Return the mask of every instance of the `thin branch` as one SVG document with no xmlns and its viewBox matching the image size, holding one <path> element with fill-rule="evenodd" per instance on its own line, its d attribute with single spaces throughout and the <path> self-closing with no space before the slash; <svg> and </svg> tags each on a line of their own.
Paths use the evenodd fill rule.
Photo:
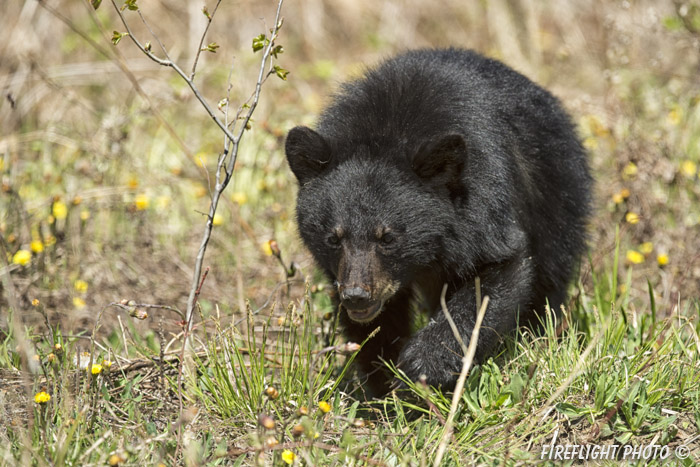
<svg viewBox="0 0 700 467">
<path fill-rule="evenodd" d="M 454 419 L 459 402 L 463 393 L 467 375 L 471 367 L 476 350 L 480 328 L 489 302 L 489 296 L 484 296 L 480 307 L 467 351 L 462 360 L 462 368 L 454 391 L 449 414 L 445 425 L 434 463 L 435 467 L 440 466 L 449 441 L 453 432 Z M 449 313 L 445 306 L 442 311 L 449 315 Z"/>
<path fill-rule="evenodd" d="M 440 300 L 441 307 L 455 338 L 458 342 L 462 350 L 462 355 L 467 355 L 468 349 L 464 342 L 460 333 L 452 317 L 447 308 L 446 301 L 446 293 L 448 285 L 445 283 L 442 290 Z M 480 296 L 476 302 L 480 304 Z"/>
<path fill-rule="evenodd" d="M 194 310 L 195 292 L 200 275 L 205 252 L 210 238 L 213 225 L 213 220 L 221 194 L 228 184 L 233 173 L 237 157 L 239 144 L 248 123 L 258 103 L 267 63 L 271 55 L 281 22 L 280 17 L 283 0 L 279 0 L 278 7 L 276 12 L 275 23 L 269 42 L 265 48 L 261 62 L 260 70 L 253 97 L 253 101 L 236 137 L 228 130 L 227 126 L 216 119 L 217 124 L 223 129 L 228 141 L 229 148 L 228 155 L 229 159 L 226 168 L 226 174 L 222 182 L 220 178 L 220 173 L 216 174 L 217 182 L 210 206 L 209 215 L 195 263 L 195 269 L 190 294 L 188 298 L 186 315 L 188 323 Z M 185 78 L 192 89 L 196 89 L 189 79 Z"/>
<path fill-rule="evenodd" d="M 131 303 L 113 302 L 109 304 L 108 303 L 107 307 L 116 307 L 128 313 L 135 309 L 139 309 L 143 308 L 148 309 L 160 309 L 175 312 L 182 320 L 186 319 L 184 313 L 175 307 L 164 305 L 160 305 L 140 303 Z"/>
<path fill-rule="evenodd" d="M 140 18 L 152 36 L 157 42 L 163 53 L 168 61 L 172 61 L 165 47 L 160 39 L 154 32 L 142 14 L 140 8 L 137 11 Z"/>
<path fill-rule="evenodd" d="M 194 81 L 195 74 L 198 60 L 202 51 L 202 47 L 206 36 L 212 22 L 215 14 L 222 0 L 218 0 L 212 12 L 206 15 L 208 20 L 207 24 L 200 40 L 195 57 L 190 75 L 190 80 Z"/>
<path fill-rule="evenodd" d="M 262 86 L 266 79 L 273 71 L 271 58 L 275 40 L 282 23 L 280 17 L 283 0 L 279 0 L 275 18 L 275 22 L 268 43 L 264 49 L 255 90 L 251 97 L 252 101 L 236 135 L 234 126 L 230 131 L 228 124 L 228 100 L 225 115 L 226 122 L 222 122 L 209 104 L 200 93 L 193 80 L 199 51 L 196 57 L 191 76 L 187 76 L 181 68 L 169 58 L 166 49 L 161 45 L 167 58 L 163 59 L 157 56 L 134 36 L 122 12 L 117 6 L 115 0 L 110 0 L 131 40 L 145 55 L 158 64 L 172 68 L 185 81 L 208 114 L 224 133 L 224 150 L 218 161 L 216 175 L 216 184 L 212 197 L 205 227 L 200 245 L 195 260 L 195 264 L 185 316 L 183 331 L 185 342 L 182 349 L 182 357 L 178 380 L 178 396 L 180 403 L 180 413 L 183 409 L 182 404 L 181 386 L 183 363 L 189 368 L 191 361 L 185 362 L 185 356 L 191 356 L 193 352 L 192 343 L 190 332 L 192 328 L 193 315 L 201 286 L 206 276 L 202 277 L 202 268 L 205 254 L 213 227 L 213 220 L 223 191 L 231 180 L 241 138 L 248 125 L 258 103 Z M 178 442 L 176 453 L 181 449 L 181 433 L 178 433 Z M 160 44 L 159 40 L 139 13 L 143 21 Z M 269 61 L 271 69 L 265 73 Z M 239 107 L 240 114 L 244 106 Z M 202 42 L 207 31 L 202 35 Z M 225 168 L 225 174 L 220 173 Z"/>
<path fill-rule="evenodd" d="M 192 328 L 191 322 L 194 315 L 191 313 L 186 316 L 186 321 L 183 325 L 183 332 L 184 344 L 181 349 L 180 358 L 180 365 L 178 365 L 177 386 L 177 391 L 179 408 L 179 412 L 182 416 L 184 410 L 183 401 L 182 383 L 183 381 L 183 370 L 186 356 L 190 358 L 192 357 L 191 341 L 189 335 Z M 195 306 L 205 280 L 209 272 L 209 268 L 206 268 L 194 293 L 194 299 L 193 306 Z M 179 424 L 177 440 L 176 457 L 180 450 L 182 445 L 183 428 L 182 424 Z"/>
</svg>

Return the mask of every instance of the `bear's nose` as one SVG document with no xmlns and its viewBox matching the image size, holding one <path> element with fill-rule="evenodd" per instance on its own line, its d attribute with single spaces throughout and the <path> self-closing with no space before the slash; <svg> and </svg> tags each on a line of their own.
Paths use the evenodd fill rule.
<svg viewBox="0 0 700 467">
<path fill-rule="evenodd" d="M 370 294 L 364 289 L 360 287 L 344 288 L 340 293 L 340 297 L 342 301 L 344 306 L 354 309 L 360 309 L 367 308 L 369 305 Z"/>
</svg>

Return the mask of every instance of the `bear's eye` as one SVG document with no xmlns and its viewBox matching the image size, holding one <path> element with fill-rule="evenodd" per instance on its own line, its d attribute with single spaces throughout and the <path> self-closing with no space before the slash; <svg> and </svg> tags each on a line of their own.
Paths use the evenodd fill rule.
<svg viewBox="0 0 700 467">
<path fill-rule="evenodd" d="M 340 238 L 336 233 L 329 235 L 326 240 L 329 246 L 333 248 L 337 248 L 340 246 L 341 240 Z"/>
<path fill-rule="evenodd" d="M 395 240 L 395 235 L 390 232 L 386 232 L 381 236 L 380 241 L 383 245 L 391 245 Z"/>
</svg>

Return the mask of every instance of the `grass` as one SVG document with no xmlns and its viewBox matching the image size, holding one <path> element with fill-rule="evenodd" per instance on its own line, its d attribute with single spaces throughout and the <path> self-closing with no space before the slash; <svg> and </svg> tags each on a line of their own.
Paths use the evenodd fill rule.
<svg viewBox="0 0 700 467">
<path fill-rule="evenodd" d="M 284 133 L 295 124 L 310 124 L 334 86 L 366 65 L 405 47 L 464 44 L 504 60 L 556 92 L 576 119 L 597 180 L 596 213 L 591 226 L 591 251 L 572 290 L 571 304 L 560 319 L 545 317 L 541 334 L 527 331 L 505 345 L 502 354 L 469 371 L 443 465 L 561 463 L 542 456 L 546 445 L 668 446 L 673 465 L 694 465 L 700 458 L 700 287 L 696 231 L 700 220 L 700 86 L 695 78 L 698 2 L 558 3 L 517 11 L 481 3 L 448 0 L 437 6 L 410 0 L 405 8 L 358 0 L 352 8 L 324 1 L 318 12 L 286 4 L 280 64 L 291 71 L 287 81 L 269 81 L 242 148 L 232 186 L 222 203 L 206 263 L 210 270 L 200 295 L 192 360 L 182 361 L 182 317 L 165 307 L 183 307 L 221 138 L 191 99 L 186 88 L 165 70 L 150 68 L 123 40 L 116 49 L 109 40 L 118 23 L 103 5 L 94 18 L 82 4 L 54 2 L 73 29 L 30 0 L 10 4 L 0 29 L 12 33 L 0 48 L 0 128 L 0 279 L 0 465 L 360 465 L 428 465 L 434 461 L 449 415 L 452 395 L 413 384 L 411 392 L 366 402 L 350 365 L 357 347 L 343 341 L 334 323 L 325 284 L 296 235 L 293 210 L 295 187 L 283 156 Z M 203 56 L 197 79 L 211 103 L 226 91 L 232 53 L 236 55 L 231 101 L 247 97 L 256 61 L 249 42 L 267 27 L 247 19 L 271 16 L 275 5 L 244 4 L 218 12 L 209 37 L 221 45 L 218 53 Z M 187 63 L 192 25 L 202 13 L 147 3 L 140 6 L 181 63 Z M 111 60 L 84 39 L 122 55 L 151 101 L 136 91 Z M 270 239 L 278 243 L 283 262 L 270 253 Z M 690 449 L 686 460 L 674 456 L 679 446 Z M 288 281 L 286 270 L 293 262 L 298 273 Z M 134 33 L 147 37 L 137 20 Z"/>
<path fill-rule="evenodd" d="M 0 458 L 10 465 L 16 462 L 57 465 L 114 464 L 134 465 L 181 462 L 191 465 L 233 463 L 240 465 L 279 463 L 287 451 L 309 465 L 369 464 L 388 465 L 419 465 L 433 460 L 450 407 L 451 395 L 412 384 L 412 397 L 393 395 L 383 400 L 364 402 L 347 370 L 353 353 L 337 341 L 334 326 L 317 313 L 314 294 L 305 292 L 301 307 L 291 305 L 265 318 L 250 312 L 240 328 L 213 317 L 205 319 L 195 360 L 195 371 L 180 381 L 179 358 L 159 357 L 156 346 L 127 331 L 96 348 L 91 361 L 103 363 L 98 375 L 85 370 L 88 358 L 77 364 L 78 339 L 65 337 L 57 328 L 50 334 L 28 334 L 37 358 L 28 364 L 34 374 L 25 376 L 28 386 L 10 385 L 3 419 L 11 420 L 0 433 L 5 442 L 0 449 Z M 700 346 L 697 304 L 655 321 L 653 309 L 632 315 L 619 305 L 624 297 L 616 297 L 606 309 L 598 310 L 592 290 L 560 321 L 547 318 L 541 336 L 527 332 L 510 342 L 503 354 L 473 369 L 468 375 L 443 465 L 471 463 L 529 463 L 539 460 L 543 447 L 557 439 L 557 443 L 635 446 L 653 444 L 673 448 L 686 444 L 697 457 L 700 426 Z M 19 377 L 22 366 L 11 335 L 0 346 L 3 379 Z M 34 403 L 33 396 L 43 390 L 52 395 L 47 403 Z M 29 419 L 14 424 L 12 410 Z M 118 344 L 128 339 L 132 354 Z M 115 361 L 108 372 L 103 360 Z M 575 324 L 580 321 L 588 323 L 584 331 Z M 578 320 L 576 314 L 589 314 L 587 320 Z"/>
</svg>

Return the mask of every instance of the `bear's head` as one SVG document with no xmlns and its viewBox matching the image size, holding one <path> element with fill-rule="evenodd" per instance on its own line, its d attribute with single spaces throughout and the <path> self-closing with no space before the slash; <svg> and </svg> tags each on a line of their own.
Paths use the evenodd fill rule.
<svg viewBox="0 0 700 467">
<path fill-rule="evenodd" d="M 372 321 L 382 311 L 383 305 L 400 291 L 413 288 L 419 281 L 435 279 L 425 276 L 438 274 L 445 257 L 450 255 L 450 240 L 455 237 L 455 205 L 466 196 L 463 180 L 463 171 L 466 159 L 466 145 L 461 135 L 448 134 L 422 141 L 415 145 L 339 144 L 306 127 L 296 127 L 289 132 L 286 142 L 286 153 L 289 164 L 299 183 L 297 214 L 300 235 L 316 260 L 336 285 L 341 306 L 353 321 L 364 323 Z"/>
</svg>

